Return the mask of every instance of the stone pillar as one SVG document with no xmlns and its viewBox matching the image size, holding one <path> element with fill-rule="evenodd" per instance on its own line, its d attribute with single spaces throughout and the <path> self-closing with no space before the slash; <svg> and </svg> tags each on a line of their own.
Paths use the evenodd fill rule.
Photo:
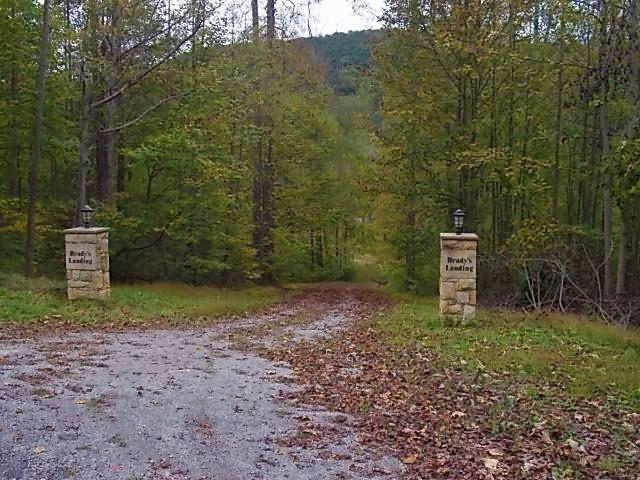
<svg viewBox="0 0 640 480">
<path fill-rule="evenodd" d="M 476 264 L 478 236 L 470 233 L 462 234 L 440 233 L 441 252 L 440 273 L 440 315 L 441 319 L 458 323 L 463 323 L 475 319 L 476 305 L 476 277 L 477 271 Z"/>
<path fill-rule="evenodd" d="M 81 298 L 98 299 L 105 299 L 110 297 L 110 276 L 109 271 L 108 228 L 87 228 L 79 227 L 65 230 L 65 244 L 67 295 L 70 300 Z"/>
</svg>

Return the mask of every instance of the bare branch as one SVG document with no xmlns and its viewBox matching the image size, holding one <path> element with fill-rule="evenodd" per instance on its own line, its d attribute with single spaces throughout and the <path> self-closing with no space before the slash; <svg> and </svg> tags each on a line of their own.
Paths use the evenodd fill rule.
<svg viewBox="0 0 640 480">
<path fill-rule="evenodd" d="M 195 36 L 203 26 L 202 21 L 196 25 L 192 32 L 181 40 L 175 47 L 168 52 L 157 62 L 142 72 L 135 78 L 127 82 L 114 92 L 111 93 L 91 105 L 92 108 L 97 108 L 116 99 L 126 92 L 131 87 L 137 84 L 156 69 L 175 55 L 180 49 L 185 44 Z"/>
<path fill-rule="evenodd" d="M 170 22 L 167 27 L 141 39 L 139 42 L 133 45 L 121 54 L 121 58 L 125 57 L 132 52 L 144 45 L 148 42 L 172 30 L 176 26 L 183 22 L 187 18 L 188 12 L 185 12 L 182 16 L 173 22 Z"/>
<path fill-rule="evenodd" d="M 120 131 L 133 125 L 142 119 L 148 114 L 152 112 L 168 102 L 175 99 L 185 96 L 189 94 L 189 92 L 174 95 L 166 98 L 161 101 L 153 106 L 147 109 L 138 116 L 130 121 L 118 126 L 107 129 L 100 130 L 100 133 L 103 134 L 111 133 Z"/>
<path fill-rule="evenodd" d="M 177 214 L 170 218 L 167 222 L 160 230 L 157 236 L 149 242 L 145 244 L 140 246 L 128 247 L 124 247 L 114 254 L 114 258 L 117 258 L 124 253 L 128 252 L 132 252 L 141 251 L 153 247 L 162 241 L 168 230 L 178 216 Z"/>
</svg>

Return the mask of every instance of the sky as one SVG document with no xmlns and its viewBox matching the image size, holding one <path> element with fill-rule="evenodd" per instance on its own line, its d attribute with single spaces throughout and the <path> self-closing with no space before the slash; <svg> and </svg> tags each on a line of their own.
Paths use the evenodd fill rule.
<svg viewBox="0 0 640 480">
<path fill-rule="evenodd" d="M 276 0 L 276 15 L 283 23 L 288 35 L 294 37 L 309 37 L 309 26 L 313 36 L 328 35 L 337 32 L 359 31 L 360 30 L 382 28 L 378 19 L 382 12 L 386 0 Z M 243 29 L 250 28 L 251 20 L 250 0 L 223 0 L 222 3 L 225 7 L 224 13 L 239 19 Z M 258 0 L 261 22 L 265 21 L 266 0 Z M 172 0 L 172 3 L 179 2 L 184 2 L 188 0 Z M 309 8 L 311 21 L 307 22 Z"/>
<path fill-rule="evenodd" d="M 380 26 L 376 17 L 380 15 L 385 0 L 320 0 L 320 2 L 311 6 L 311 28 L 314 36 L 323 35 L 339 32 L 345 32 L 376 28 Z"/>
</svg>

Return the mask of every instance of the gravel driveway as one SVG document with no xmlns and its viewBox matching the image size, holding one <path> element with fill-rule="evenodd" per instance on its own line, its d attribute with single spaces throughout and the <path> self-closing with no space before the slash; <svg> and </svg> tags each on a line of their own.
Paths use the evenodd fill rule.
<svg viewBox="0 0 640 480">
<path fill-rule="evenodd" d="M 280 396 L 297 387 L 288 364 L 274 363 L 261 354 L 274 347 L 336 333 L 359 316 L 374 314 L 377 307 L 369 302 L 370 295 L 356 288 L 324 288 L 307 292 L 259 314 L 233 319 L 211 327 L 192 330 L 127 331 L 118 333 L 86 332 L 0 342 L 0 479 L 51 480 L 65 479 L 94 480 L 188 479 L 231 480 L 402 478 L 402 466 L 397 460 L 359 444 L 353 419 L 337 412 L 326 412 L 308 405 L 295 405 L 282 401 Z"/>
</svg>

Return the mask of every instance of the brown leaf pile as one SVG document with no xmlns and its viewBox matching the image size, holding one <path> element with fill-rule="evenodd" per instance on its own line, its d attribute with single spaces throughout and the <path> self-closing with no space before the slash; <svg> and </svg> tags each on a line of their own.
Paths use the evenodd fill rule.
<svg viewBox="0 0 640 480">
<path fill-rule="evenodd" d="M 621 479 L 638 480 L 640 473 L 640 415 L 613 408 L 605 402 L 577 401 L 556 394 L 540 399 L 531 399 L 509 374 L 472 373 L 444 363 L 435 353 L 423 347 L 401 347 L 390 342 L 364 318 L 352 329 L 322 343 L 302 342 L 294 348 L 270 352 L 271 358 L 292 363 L 298 381 L 305 386 L 301 391 L 290 394 L 290 400 L 305 404 L 320 405 L 335 411 L 355 414 L 359 420 L 359 438 L 363 443 L 385 447 L 406 465 L 409 479 Z"/>
</svg>

